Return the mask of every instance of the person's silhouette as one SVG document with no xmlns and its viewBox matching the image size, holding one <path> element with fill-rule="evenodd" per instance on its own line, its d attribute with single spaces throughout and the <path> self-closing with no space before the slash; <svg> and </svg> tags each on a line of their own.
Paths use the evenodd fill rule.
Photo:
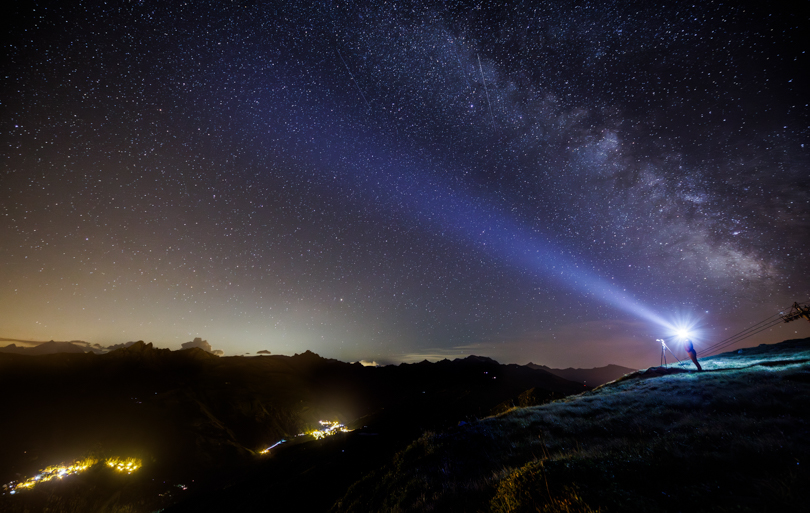
<svg viewBox="0 0 810 513">
<path fill-rule="evenodd" d="M 686 351 L 689 355 L 691 359 L 696 366 L 699 372 L 703 370 L 697 359 L 697 355 L 692 342 L 690 339 L 686 339 L 685 344 L 686 342 Z"/>
</svg>

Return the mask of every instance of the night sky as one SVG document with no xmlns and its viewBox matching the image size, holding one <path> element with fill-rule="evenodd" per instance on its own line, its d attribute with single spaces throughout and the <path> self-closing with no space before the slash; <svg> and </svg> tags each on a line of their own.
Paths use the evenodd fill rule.
<svg viewBox="0 0 810 513">
<path fill-rule="evenodd" d="M 553 366 L 658 365 L 661 338 L 678 322 L 698 322 L 697 351 L 810 297 L 810 44 L 809 11 L 790 11 L 778 2 L 732 3 L 688 2 L 203 2 L 202 1 L 15 2 L 3 48 L 0 117 L 0 337 L 40 340 L 83 340 L 105 346 L 140 339 L 173 349 L 198 336 L 227 355 L 315 351 L 325 357 L 393 363 L 479 354 L 507 363 L 543 363 Z M 810 336 L 810 323 L 796 320 L 734 347 Z"/>
</svg>

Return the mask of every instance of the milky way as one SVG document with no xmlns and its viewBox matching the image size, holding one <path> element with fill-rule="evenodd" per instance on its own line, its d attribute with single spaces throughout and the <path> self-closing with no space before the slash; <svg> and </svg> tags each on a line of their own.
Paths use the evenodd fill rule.
<svg viewBox="0 0 810 513">
<path fill-rule="evenodd" d="M 0 208 L 0 336 L 40 340 L 82 339 L 106 345 L 141 339 L 172 349 L 198 335 L 226 354 L 315 352 L 344 360 L 407 361 L 475 353 L 510 362 L 571 366 L 656 364 L 663 321 L 690 316 L 703 327 L 697 350 L 810 297 L 810 138 L 808 13 L 764 5 L 615 2 L 165 2 L 33 2 L 17 6 L 3 54 Z M 798 322 L 772 329 L 747 343 L 770 342 L 810 335 L 810 325 Z"/>
</svg>

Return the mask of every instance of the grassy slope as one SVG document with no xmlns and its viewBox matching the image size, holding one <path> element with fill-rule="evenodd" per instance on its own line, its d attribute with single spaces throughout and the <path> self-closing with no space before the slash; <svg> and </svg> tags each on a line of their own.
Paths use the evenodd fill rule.
<svg viewBox="0 0 810 513">
<path fill-rule="evenodd" d="M 596 390 L 542 406 L 518 409 L 442 433 L 427 433 L 397 455 L 392 462 L 355 484 L 333 510 L 337 511 L 802 511 L 810 501 L 810 437 L 810 338 L 720 355 L 703 361 L 705 372 L 695 373 L 679 367 L 635 373 Z"/>
</svg>

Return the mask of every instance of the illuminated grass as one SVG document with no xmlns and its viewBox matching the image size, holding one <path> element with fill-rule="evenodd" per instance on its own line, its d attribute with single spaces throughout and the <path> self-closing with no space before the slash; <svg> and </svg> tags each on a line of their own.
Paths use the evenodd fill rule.
<svg viewBox="0 0 810 513">
<path fill-rule="evenodd" d="M 810 490 L 804 485 L 810 478 L 810 439 L 806 436 L 810 425 L 810 349 L 768 355 L 766 349 L 753 349 L 712 359 L 707 372 L 638 373 L 590 392 L 541 406 L 518 409 L 442 433 L 427 433 L 395 456 L 394 461 L 354 484 L 333 511 L 493 511 L 501 512 L 678 511 L 797 511 L 810 503 Z"/>
</svg>

